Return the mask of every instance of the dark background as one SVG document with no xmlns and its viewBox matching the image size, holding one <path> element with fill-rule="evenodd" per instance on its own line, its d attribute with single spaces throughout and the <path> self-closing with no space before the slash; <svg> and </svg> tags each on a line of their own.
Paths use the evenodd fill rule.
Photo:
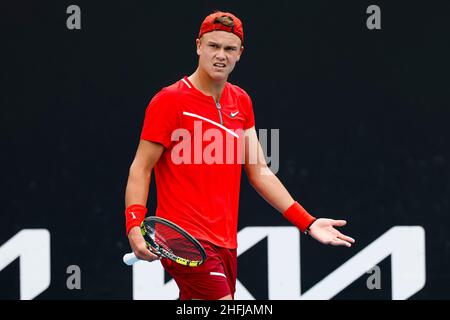
<svg viewBox="0 0 450 320">
<path fill-rule="evenodd" d="M 203 18 L 215 9 L 233 12 L 243 20 L 246 40 L 244 55 L 229 80 L 245 89 L 253 99 L 257 128 L 280 128 L 280 168 L 278 175 L 293 196 L 315 216 L 347 219 L 350 223 L 342 230 L 358 240 L 351 249 L 324 246 L 314 241 L 302 241 L 302 289 L 306 290 L 365 247 L 394 225 L 421 225 L 426 231 L 427 284 L 413 299 L 450 299 L 449 181 L 450 157 L 448 145 L 450 50 L 449 23 L 450 1 L 209 1 L 20 1 L 0 3 L 1 49 L 1 159 L 2 177 L 0 184 L 1 203 L 0 245 L 24 228 L 47 228 L 51 234 L 52 277 L 50 286 L 38 299 L 131 299 L 131 270 L 121 263 L 122 254 L 130 249 L 124 233 L 124 192 L 129 168 L 136 149 L 146 106 L 156 92 L 194 71 L 197 65 L 195 39 Z M 244 174 L 241 194 L 239 227 L 290 225 L 248 185 Z M 264 241 L 239 258 L 239 280 L 259 299 L 267 299 L 267 268 L 264 263 L 255 270 L 251 258 L 266 259 Z M 382 290 L 367 290 L 364 277 L 342 292 L 335 299 L 390 299 L 390 260 L 382 261 Z M 18 260 L 0 272 L 0 298 L 15 299 L 19 297 Z M 67 265 L 78 264 L 82 271 L 82 290 L 66 290 Z M 381 6 L 382 30 L 368 30 L 366 9 L 371 3 Z M 81 7 L 81 30 L 68 30 L 66 9 L 71 3 Z M 151 212 L 155 207 L 155 193 L 153 188 L 148 203 Z"/>
</svg>

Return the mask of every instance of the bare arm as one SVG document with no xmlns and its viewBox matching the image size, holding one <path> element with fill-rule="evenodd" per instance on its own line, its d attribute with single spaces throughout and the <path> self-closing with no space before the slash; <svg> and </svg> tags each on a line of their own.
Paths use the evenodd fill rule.
<svg viewBox="0 0 450 320">
<path fill-rule="evenodd" d="M 164 151 L 164 147 L 159 144 L 144 140 L 141 140 L 138 147 L 135 157 L 129 171 L 129 175 L 126 188 L 125 201 L 126 207 L 135 204 L 146 206 L 151 178 L 151 174 L 154 167 Z M 150 261 L 158 259 L 158 257 L 150 252 L 141 234 L 139 227 L 134 227 L 128 232 L 128 237 L 132 250 L 139 259 Z"/>
<path fill-rule="evenodd" d="M 250 183 L 259 194 L 270 204 L 281 213 L 285 212 L 295 201 L 294 200 L 284 186 L 268 167 L 254 127 L 245 130 L 245 170 Z M 340 232 L 333 227 L 345 226 L 346 221 L 320 218 L 315 221 L 310 228 L 310 235 L 321 243 L 334 245 L 338 246 L 343 245 L 349 247 L 356 241 Z"/>
<path fill-rule="evenodd" d="M 294 200 L 284 186 L 268 167 L 254 127 L 253 127 L 245 131 L 245 170 L 250 183 L 259 194 L 270 204 L 277 210 L 282 213 L 294 203 Z"/>
<path fill-rule="evenodd" d="M 129 175 L 126 189 L 125 200 L 125 205 L 127 207 L 133 204 L 139 204 L 146 206 L 148 195 L 150 181 L 153 168 L 156 164 L 164 150 L 163 146 L 159 144 L 144 140 L 141 140 L 138 147 L 135 157 L 129 171 Z"/>
</svg>

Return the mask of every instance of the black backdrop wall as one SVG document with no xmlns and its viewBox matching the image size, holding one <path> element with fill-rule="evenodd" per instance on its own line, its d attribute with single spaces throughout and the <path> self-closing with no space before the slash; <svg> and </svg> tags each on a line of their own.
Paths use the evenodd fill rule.
<svg viewBox="0 0 450 320">
<path fill-rule="evenodd" d="M 293 196 L 316 216 L 347 219 L 350 223 L 342 230 L 358 240 L 352 249 L 328 247 L 302 237 L 302 290 L 306 291 L 393 226 L 423 226 L 426 238 L 426 284 L 412 299 L 450 298 L 449 181 L 450 158 L 448 142 L 450 51 L 448 19 L 450 4 L 446 1 L 248 1 L 187 1 L 173 2 L 151 1 L 15 1 L 1 3 L 1 141 L 2 157 L 0 244 L 4 244 L 20 230 L 41 228 L 49 230 L 51 237 L 51 284 L 37 299 L 132 299 L 132 271 L 121 263 L 121 256 L 130 249 L 124 233 L 124 191 L 129 168 L 137 146 L 145 109 L 152 96 L 162 88 L 193 72 L 196 67 L 195 39 L 202 19 L 215 9 L 233 12 L 243 20 L 246 40 L 245 51 L 230 80 L 245 89 L 253 99 L 257 128 L 280 129 L 280 167 L 278 175 Z M 290 226 L 248 184 L 244 175 L 241 194 L 239 229 L 250 226 Z M 267 243 L 263 241 L 239 258 L 239 279 L 256 299 L 268 299 L 267 264 L 253 265 L 251 259 L 267 259 Z M 391 299 L 391 269 L 389 257 L 380 263 L 382 274 L 382 290 L 368 290 L 364 275 L 333 298 L 338 299 Z M 19 259 L 0 271 L 0 299 L 18 299 L 20 294 Z M 71 3 L 81 7 L 81 30 L 68 30 L 66 9 Z M 366 8 L 372 4 L 381 7 L 381 30 L 368 30 Z M 68 265 L 78 265 L 82 271 L 81 290 L 67 290 Z M 156 205 L 153 184 L 148 205 L 152 212 Z"/>
</svg>

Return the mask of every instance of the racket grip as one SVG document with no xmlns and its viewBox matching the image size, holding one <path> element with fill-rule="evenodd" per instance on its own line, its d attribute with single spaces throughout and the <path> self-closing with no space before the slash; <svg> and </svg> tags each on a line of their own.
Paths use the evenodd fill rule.
<svg viewBox="0 0 450 320">
<path fill-rule="evenodd" d="M 123 261 L 126 265 L 130 266 L 134 264 L 136 262 L 140 260 L 135 256 L 135 254 L 133 252 L 132 253 L 128 253 L 123 256 Z"/>
</svg>

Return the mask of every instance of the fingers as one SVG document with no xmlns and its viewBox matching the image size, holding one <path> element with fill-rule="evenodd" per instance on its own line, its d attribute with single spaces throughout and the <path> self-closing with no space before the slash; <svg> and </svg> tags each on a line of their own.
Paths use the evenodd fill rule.
<svg viewBox="0 0 450 320">
<path fill-rule="evenodd" d="M 351 243 L 348 242 L 338 238 L 331 240 L 330 244 L 334 246 L 342 246 L 351 247 Z"/>
<path fill-rule="evenodd" d="M 148 244 L 147 249 L 153 254 L 159 256 L 162 254 L 156 250 L 156 249 L 149 245 Z"/>
<path fill-rule="evenodd" d="M 151 251 L 146 247 L 144 248 L 140 248 L 135 251 L 135 255 L 141 260 L 145 260 L 151 262 L 155 260 L 160 260 L 161 258 L 159 254 L 155 251 Z"/>
<path fill-rule="evenodd" d="M 132 248 L 134 253 L 138 259 L 148 261 L 150 262 L 156 260 L 160 260 L 160 256 L 159 256 L 157 251 L 152 248 L 151 247 L 151 251 L 150 251 L 143 237 L 138 228 L 134 228 L 129 232 L 128 236 L 131 248 Z"/>
<path fill-rule="evenodd" d="M 343 220 L 333 220 L 333 226 L 341 227 L 346 225 L 347 223 L 347 221 Z"/>
<path fill-rule="evenodd" d="M 355 240 L 352 238 L 348 236 L 341 234 L 343 233 L 338 232 L 338 238 L 348 242 L 351 243 L 355 243 Z"/>
<path fill-rule="evenodd" d="M 352 238 L 343 234 L 340 232 L 334 229 L 335 233 L 338 238 L 334 245 L 344 245 L 350 247 L 352 243 L 355 243 L 355 240 Z M 333 226 L 340 227 L 344 226 L 348 223 L 347 222 L 346 220 L 334 220 L 333 222 Z"/>
</svg>

